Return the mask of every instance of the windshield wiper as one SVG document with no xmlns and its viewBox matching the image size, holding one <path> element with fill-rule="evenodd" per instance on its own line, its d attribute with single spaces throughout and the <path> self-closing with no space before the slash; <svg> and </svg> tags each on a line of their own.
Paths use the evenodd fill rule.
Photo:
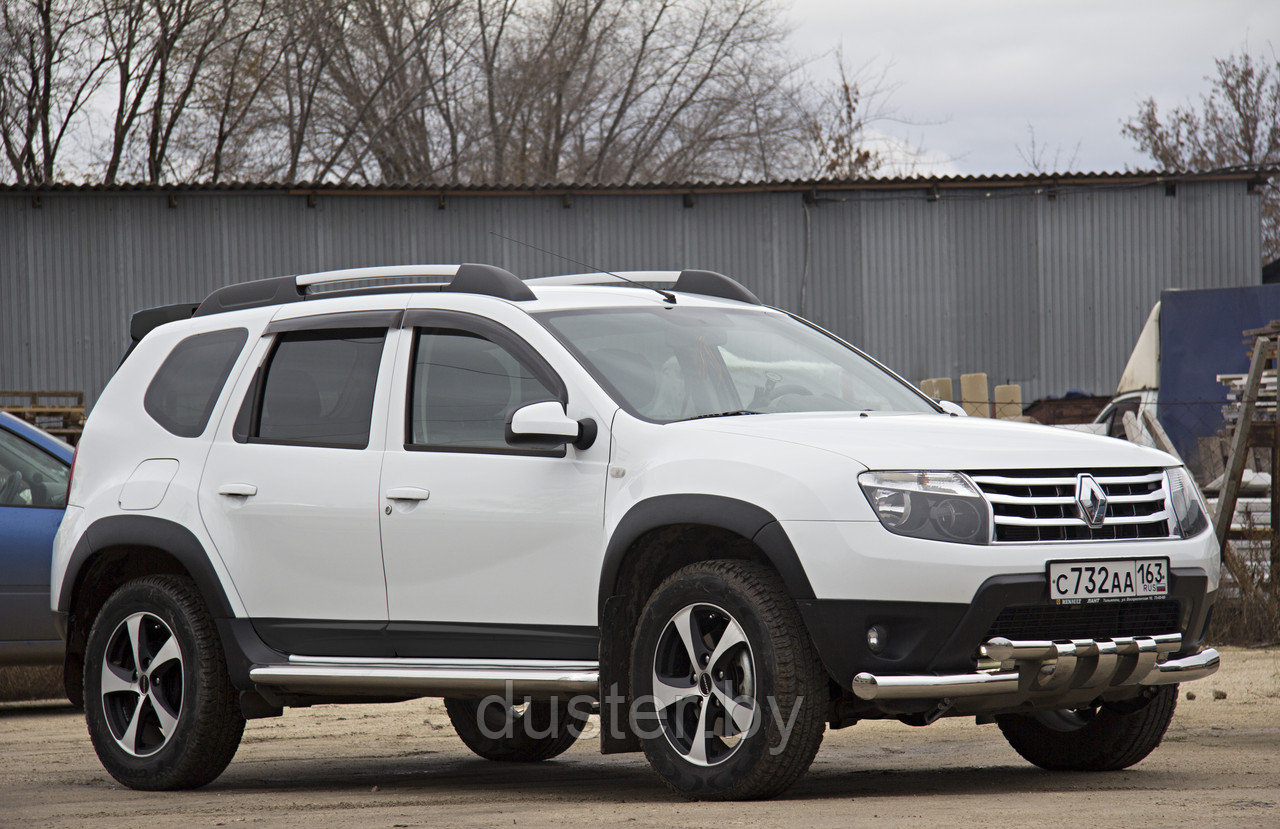
<svg viewBox="0 0 1280 829">
<path fill-rule="evenodd" d="M 703 414 L 683 419 L 684 420 L 692 420 L 708 418 L 764 414 L 761 412 L 746 410 L 736 410 L 714 413 Z"/>
</svg>

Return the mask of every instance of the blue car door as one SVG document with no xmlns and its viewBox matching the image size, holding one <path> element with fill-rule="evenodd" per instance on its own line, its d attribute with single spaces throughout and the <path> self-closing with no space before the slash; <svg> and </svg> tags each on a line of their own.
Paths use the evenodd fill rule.
<svg viewBox="0 0 1280 829">
<path fill-rule="evenodd" d="M 49 608 L 49 582 L 53 539 L 64 513 L 68 467 L 66 462 L 11 431 L 0 429 L 0 643 L 45 641 L 58 639 Z"/>
</svg>

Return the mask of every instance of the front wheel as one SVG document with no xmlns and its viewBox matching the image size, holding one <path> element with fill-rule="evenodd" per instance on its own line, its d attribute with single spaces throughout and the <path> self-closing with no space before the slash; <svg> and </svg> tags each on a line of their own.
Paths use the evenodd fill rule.
<svg viewBox="0 0 1280 829">
<path fill-rule="evenodd" d="M 1026 760 L 1047 770 L 1109 771 L 1127 768 L 1141 761 L 1159 745 L 1169 725 L 1177 703 L 1178 685 L 1165 685 L 1155 690 L 1147 697 L 1075 711 L 1059 710 L 1031 714 L 1001 715 L 997 717 L 998 726 L 1011 746 Z"/>
<path fill-rule="evenodd" d="M 106 600 L 91 629 L 85 657 L 84 698 L 87 724 L 93 746 L 104 767 L 117 781 L 133 789 L 167 790 L 196 788 L 214 780 L 226 767 L 237 750 L 246 723 L 226 671 L 225 660 L 216 628 L 193 584 L 186 578 L 166 575 L 138 579 L 121 586 Z"/>
<path fill-rule="evenodd" d="M 650 764 L 671 788 L 688 797 L 719 800 L 769 798 L 783 791 L 807 771 L 821 743 L 829 694 L 825 674 L 810 643 L 798 612 L 775 573 L 756 563 L 724 560 L 693 564 L 672 574 L 651 596 L 641 616 L 633 644 L 632 681 L 636 728 Z"/>
</svg>

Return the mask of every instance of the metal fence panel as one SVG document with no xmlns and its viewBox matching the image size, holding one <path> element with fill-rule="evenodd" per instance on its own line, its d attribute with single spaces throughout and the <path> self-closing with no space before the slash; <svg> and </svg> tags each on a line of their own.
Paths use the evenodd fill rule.
<svg viewBox="0 0 1280 829">
<path fill-rule="evenodd" d="M 1044 186 L 832 191 L 662 192 L 458 195 L 361 193 L 308 196 L 271 188 L 219 191 L 133 192 L 74 191 L 45 193 L 36 208 L 31 193 L 0 190 L 0 387 L 83 389 L 94 401 L 127 343 L 127 318 L 137 308 L 200 299 L 217 286 L 264 276 L 376 264 L 488 261 L 529 277 L 589 269 L 495 236 L 494 231 L 586 263 L 590 269 L 705 268 L 729 273 L 770 302 L 798 311 L 850 339 L 913 380 L 985 370 L 995 382 L 1022 382 L 1024 401 L 1076 387 L 1103 394 L 1111 392 L 1149 309 L 1164 288 L 1241 286 L 1259 283 L 1258 199 L 1242 180 L 1183 181 L 1169 194 L 1163 185 L 1118 181 L 1049 189 Z"/>
</svg>

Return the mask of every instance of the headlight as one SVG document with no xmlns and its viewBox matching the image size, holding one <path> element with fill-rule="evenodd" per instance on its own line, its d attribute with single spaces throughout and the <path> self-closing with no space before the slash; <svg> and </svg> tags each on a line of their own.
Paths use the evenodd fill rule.
<svg viewBox="0 0 1280 829">
<path fill-rule="evenodd" d="M 1170 504 L 1176 519 L 1180 536 L 1184 538 L 1188 538 L 1198 535 L 1208 527 L 1208 516 L 1207 507 L 1196 484 L 1184 466 L 1166 470 Z"/>
<path fill-rule="evenodd" d="M 973 544 L 987 544 L 990 540 L 989 508 L 980 491 L 964 474 L 950 472 L 863 472 L 858 481 L 882 525 L 895 534 L 926 539 Z"/>
</svg>

